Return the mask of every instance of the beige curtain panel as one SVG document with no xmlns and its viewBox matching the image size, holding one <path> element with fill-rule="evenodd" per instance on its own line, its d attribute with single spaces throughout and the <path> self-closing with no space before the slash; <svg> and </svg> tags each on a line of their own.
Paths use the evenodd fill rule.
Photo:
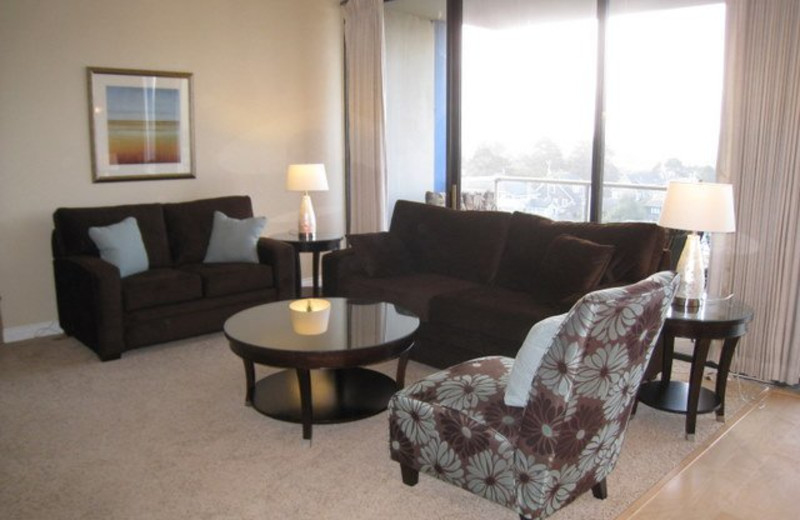
<svg viewBox="0 0 800 520">
<path fill-rule="evenodd" d="M 347 141 L 349 152 L 349 210 L 350 222 L 349 233 L 375 232 L 386 230 L 386 165 L 384 79 L 384 37 L 383 0 L 349 0 L 343 5 L 347 93 L 346 105 L 348 126 Z"/>
<path fill-rule="evenodd" d="M 737 232 L 727 237 L 716 237 L 710 273 L 712 290 L 718 294 L 732 294 L 755 309 L 755 318 L 736 352 L 733 369 L 762 380 L 796 384 L 800 381 L 800 181 L 800 0 L 727 0 L 726 65 L 720 146 L 717 169 L 718 181 L 733 183 L 737 214 Z"/>
</svg>

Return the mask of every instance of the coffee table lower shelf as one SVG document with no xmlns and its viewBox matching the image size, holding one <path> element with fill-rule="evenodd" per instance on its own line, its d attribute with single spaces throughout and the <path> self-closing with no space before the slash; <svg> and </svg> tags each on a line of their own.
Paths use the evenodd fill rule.
<svg viewBox="0 0 800 520">
<path fill-rule="evenodd" d="M 681 381 L 670 381 L 665 384 L 659 380 L 643 384 L 639 389 L 638 398 L 639 402 L 656 409 L 673 413 L 688 414 L 689 384 Z M 697 413 L 708 413 L 717 409 L 721 403 L 719 397 L 711 390 L 701 387 L 698 400 Z"/>
<path fill-rule="evenodd" d="M 398 389 L 396 382 L 386 374 L 363 368 L 351 368 L 347 369 L 322 369 L 310 371 L 311 386 L 312 424 L 327 424 L 354 421 L 375 415 L 385 410 L 391 397 Z M 284 370 L 261 379 L 255 385 L 252 405 L 258 411 L 274 419 L 295 423 L 303 423 L 300 389 L 296 370 Z"/>
</svg>

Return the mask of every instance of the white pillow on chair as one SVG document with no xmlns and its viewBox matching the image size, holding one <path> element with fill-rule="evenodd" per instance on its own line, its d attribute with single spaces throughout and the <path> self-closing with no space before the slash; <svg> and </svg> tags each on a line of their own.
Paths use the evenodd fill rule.
<svg viewBox="0 0 800 520">
<path fill-rule="evenodd" d="M 532 327 L 517 354 L 510 374 L 504 398 L 505 405 L 521 407 L 526 406 L 531 385 L 535 374 L 554 337 L 559 330 L 567 315 L 566 313 L 547 318 L 537 323 Z"/>
</svg>

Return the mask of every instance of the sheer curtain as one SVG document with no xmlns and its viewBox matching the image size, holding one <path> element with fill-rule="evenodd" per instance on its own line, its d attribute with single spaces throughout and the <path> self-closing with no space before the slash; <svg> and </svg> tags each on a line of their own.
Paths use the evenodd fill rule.
<svg viewBox="0 0 800 520">
<path fill-rule="evenodd" d="M 346 69 L 346 109 L 348 157 L 348 233 L 374 232 L 386 230 L 386 160 L 385 137 L 384 64 L 384 43 L 383 0 L 347 0 L 343 7 Z"/>
<path fill-rule="evenodd" d="M 716 242 L 710 273 L 712 290 L 718 294 L 732 294 L 755 309 L 755 318 L 737 350 L 733 369 L 763 380 L 795 384 L 800 380 L 800 181 L 800 3 L 796 0 L 727 0 L 726 67 L 720 144 L 717 171 L 719 181 L 733 183 L 737 213 L 737 232 Z"/>
</svg>

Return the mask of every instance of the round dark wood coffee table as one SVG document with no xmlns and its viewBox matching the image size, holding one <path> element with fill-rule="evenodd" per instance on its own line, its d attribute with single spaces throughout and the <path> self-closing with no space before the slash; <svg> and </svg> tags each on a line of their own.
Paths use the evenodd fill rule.
<svg viewBox="0 0 800 520">
<path fill-rule="evenodd" d="M 233 352 L 243 359 L 246 379 L 246 403 L 265 415 L 278 419 L 303 424 L 303 439 L 311 439 L 312 424 L 344 422 L 372 416 L 384 410 L 394 392 L 403 387 L 409 351 L 413 346 L 419 320 L 414 314 L 388 303 L 329 297 L 330 311 L 325 331 L 312 335 L 297 333 L 288 300 L 257 306 L 237 313 L 225 322 L 224 331 Z M 399 357 L 395 381 L 380 372 L 367 369 L 363 366 Z M 255 381 L 255 364 L 289 369 Z"/>
</svg>

